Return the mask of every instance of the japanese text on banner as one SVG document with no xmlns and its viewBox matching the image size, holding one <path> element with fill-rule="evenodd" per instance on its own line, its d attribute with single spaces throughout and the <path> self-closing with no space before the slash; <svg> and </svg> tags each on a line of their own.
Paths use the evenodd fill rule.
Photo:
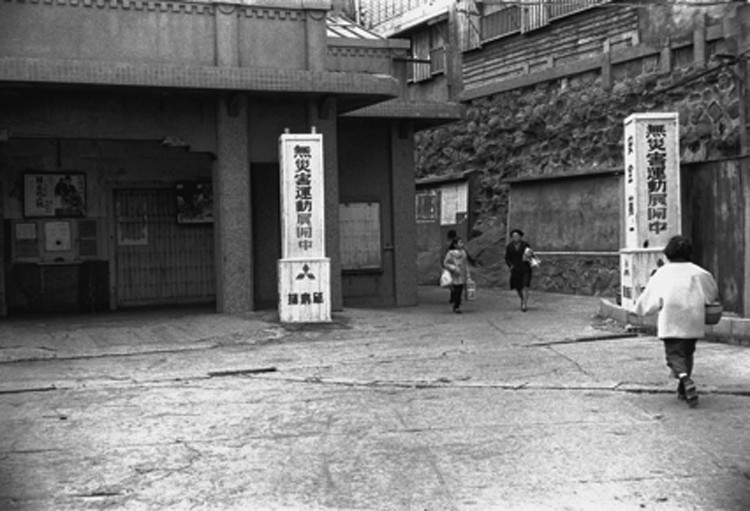
<svg viewBox="0 0 750 511">
<path fill-rule="evenodd" d="M 314 206 L 312 192 L 312 183 L 311 162 L 312 152 L 310 146 L 298 145 L 294 147 L 295 179 L 296 230 L 296 236 L 298 240 L 298 247 L 304 250 L 309 250 L 313 248 L 313 231 L 312 218 Z"/>
<path fill-rule="evenodd" d="M 665 124 L 647 124 L 646 137 L 648 151 L 646 155 L 647 168 L 648 201 L 647 208 L 648 230 L 657 234 L 667 229 L 667 185 L 666 168 L 667 162 L 666 139 L 667 132 Z"/>
</svg>

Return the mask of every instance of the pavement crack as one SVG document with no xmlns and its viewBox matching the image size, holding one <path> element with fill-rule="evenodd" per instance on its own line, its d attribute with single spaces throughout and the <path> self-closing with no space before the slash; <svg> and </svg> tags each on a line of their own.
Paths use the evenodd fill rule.
<svg viewBox="0 0 750 511">
<path fill-rule="evenodd" d="M 641 394 L 673 394 L 674 390 L 670 388 L 639 386 L 641 387 L 627 386 L 634 384 L 627 382 L 603 385 L 578 385 L 554 384 L 542 385 L 527 381 L 513 382 L 468 382 L 468 377 L 458 378 L 439 377 L 431 380 L 361 380 L 325 378 L 318 376 L 273 376 L 269 377 L 257 376 L 260 378 L 285 382 L 337 386 L 371 388 L 429 389 L 451 388 L 474 389 L 492 389 L 516 391 L 564 391 L 587 392 L 596 391 Z M 714 389 L 710 390 L 701 390 L 701 394 L 729 395 L 745 397 L 750 397 L 750 391 L 729 389 Z"/>
<path fill-rule="evenodd" d="M 256 374 L 263 373 L 276 372 L 277 368 L 272 366 L 270 367 L 253 368 L 233 370 L 212 371 L 208 372 L 208 376 L 212 377 L 239 376 L 249 374 Z"/>
<path fill-rule="evenodd" d="M 587 376 L 594 376 L 590 372 L 586 371 L 580 364 L 579 362 L 555 349 L 550 346 L 547 346 L 549 350 L 568 361 L 574 365 L 578 371 Z"/>
<path fill-rule="evenodd" d="M 53 385 L 48 387 L 27 388 L 4 390 L 0 390 L 0 395 L 13 394 L 32 393 L 45 392 L 61 390 L 57 387 Z"/>
<path fill-rule="evenodd" d="M 574 344 L 581 343 L 617 340 L 628 338 L 639 337 L 638 333 L 619 333 L 615 334 L 596 335 L 571 338 L 563 339 L 565 340 L 542 342 L 527 344 L 526 347 L 546 347 L 554 345 Z"/>
<path fill-rule="evenodd" d="M 97 491 L 89 493 L 83 494 L 78 494 L 74 497 L 83 498 L 101 498 L 122 496 L 125 495 L 125 492 L 119 491 Z"/>
</svg>

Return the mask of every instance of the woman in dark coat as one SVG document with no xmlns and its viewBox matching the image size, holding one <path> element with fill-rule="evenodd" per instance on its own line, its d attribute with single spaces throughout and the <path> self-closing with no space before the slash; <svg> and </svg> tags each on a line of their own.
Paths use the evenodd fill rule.
<svg viewBox="0 0 750 511">
<path fill-rule="evenodd" d="M 528 255 L 525 255 L 527 249 L 531 250 L 529 244 L 523 240 L 524 233 L 519 229 L 513 229 L 510 234 L 511 236 L 511 242 L 506 246 L 505 260 L 510 270 L 510 288 L 516 291 L 521 301 L 521 310 L 525 312 L 527 309 L 528 296 L 532 273 L 532 269 Z"/>
</svg>

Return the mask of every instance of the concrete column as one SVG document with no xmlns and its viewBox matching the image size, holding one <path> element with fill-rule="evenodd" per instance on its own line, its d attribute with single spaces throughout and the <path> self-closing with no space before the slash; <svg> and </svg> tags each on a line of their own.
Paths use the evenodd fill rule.
<svg viewBox="0 0 750 511">
<path fill-rule="evenodd" d="M 705 65 L 707 53 L 706 50 L 706 20 L 704 12 L 697 12 L 694 17 L 693 42 L 693 51 L 694 63 L 698 65 Z"/>
<path fill-rule="evenodd" d="M 250 201 L 250 165 L 248 135 L 248 113 L 247 98 L 240 94 L 221 94 L 217 101 L 217 138 L 218 152 L 213 173 L 215 228 L 215 244 L 217 311 L 227 313 L 244 313 L 253 310 L 252 239 L 252 227 Z"/>
<path fill-rule="evenodd" d="M 611 44 L 608 38 L 604 43 L 603 48 L 602 61 L 601 74 L 602 78 L 601 82 L 604 89 L 607 90 L 612 87 L 612 74 L 611 51 Z"/>
<path fill-rule="evenodd" d="M 220 8 L 216 9 L 215 20 L 215 28 L 216 66 L 239 66 L 239 48 L 237 43 L 238 29 L 238 20 L 233 8 L 229 14 L 223 14 Z"/>
<path fill-rule="evenodd" d="M 667 73 L 671 72 L 672 68 L 672 60 L 671 39 L 668 37 L 661 49 L 660 62 L 660 71 L 663 73 Z"/>
<path fill-rule="evenodd" d="M 5 270 L 6 266 L 4 258 L 5 250 L 0 250 L 0 316 L 7 316 L 7 299 L 5 277 Z M 0 240 L 5 240 L 4 225 L 4 191 L 3 180 L 0 178 Z"/>
<path fill-rule="evenodd" d="M 336 311 L 343 310 L 342 279 L 340 248 L 339 210 L 340 199 L 339 194 L 339 175 L 337 131 L 337 102 L 335 97 L 331 96 L 317 100 L 311 100 L 308 105 L 309 130 L 315 127 L 317 133 L 323 134 L 324 159 L 325 200 L 326 206 L 325 224 L 326 241 L 326 256 L 330 258 L 330 276 L 331 310 Z"/>
<path fill-rule="evenodd" d="M 389 247 L 393 252 L 395 302 L 397 306 L 405 306 L 416 305 L 418 301 L 416 254 L 415 183 L 414 160 L 413 125 L 409 121 L 394 122 L 391 128 L 391 187 L 393 218 L 393 247 Z"/>
<path fill-rule="evenodd" d="M 449 10 L 448 31 L 448 38 L 446 52 L 446 71 L 449 91 L 448 98 L 451 101 L 458 101 L 459 95 L 463 88 L 462 57 L 462 53 L 460 50 L 459 17 L 457 11 L 459 4 L 455 2 Z"/>
<path fill-rule="evenodd" d="M 306 13 L 306 26 L 307 69 L 310 71 L 324 71 L 327 51 L 326 26 L 326 12 L 321 10 L 308 10 Z"/>
<path fill-rule="evenodd" d="M 216 283 L 217 311 L 225 313 L 244 313 L 253 310 L 252 239 L 249 142 L 248 135 L 248 102 L 246 96 L 238 93 L 228 93 L 217 96 L 217 157 L 213 171 Z M 235 13 L 224 14 L 218 9 L 215 16 L 216 37 L 216 66 L 238 66 L 240 57 L 237 43 L 238 23 Z"/>
</svg>

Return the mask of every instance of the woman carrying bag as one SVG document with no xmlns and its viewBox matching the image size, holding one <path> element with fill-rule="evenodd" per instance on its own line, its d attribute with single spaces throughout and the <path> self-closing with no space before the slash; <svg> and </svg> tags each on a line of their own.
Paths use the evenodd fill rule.
<svg viewBox="0 0 750 511">
<path fill-rule="evenodd" d="M 460 309 L 465 285 L 470 278 L 470 274 L 468 260 L 468 256 L 464 247 L 464 241 L 460 238 L 456 238 L 452 242 L 446 255 L 443 262 L 443 267 L 450 272 L 451 280 L 450 288 L 451 292 L 450 302 L 454 313 L 461 313 Z"/>
</svg>

